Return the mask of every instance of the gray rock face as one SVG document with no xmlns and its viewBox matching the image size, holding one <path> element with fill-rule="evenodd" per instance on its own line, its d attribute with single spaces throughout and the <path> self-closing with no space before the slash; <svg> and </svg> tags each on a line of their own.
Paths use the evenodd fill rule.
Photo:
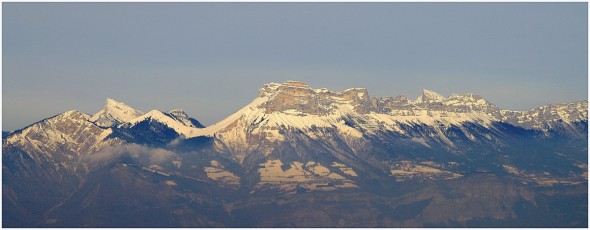
<svg viewBox="0 0 590 230">
<path fill-rule="evenodd" d="M 315 115 L 324 115 L 337 112 L 339 106 L 343 104 L 353 105 L 359 113 L 367 113 L 371 110 L 369 100 L 369 96 L 366 89 L 349 89 L 342 92 L 333 92 L 326 89 L 311 89 L 306 83 L 294 81 L 288 81 L 282 84 L 273 83 L 265 85 L 259 92 L 259 97 L 271 97 L 263 106 L 267 113 L 282 112 L 293 109 L 300 112 Z"/>
<path fill-rule="evenodd" d="M 291 109 L 311 114 L 321 115 L 329 112 L 329 103 L 327 103 L 321 98 L 319 94 L 315 92 L 305 84 L 297 82 L 288 82 L 281 85 L 270 85 L 264 88 L 264 94 L 272 94 L 271 99 L 264 105 L 267 113 L 282 112 Z"/>
</svg>

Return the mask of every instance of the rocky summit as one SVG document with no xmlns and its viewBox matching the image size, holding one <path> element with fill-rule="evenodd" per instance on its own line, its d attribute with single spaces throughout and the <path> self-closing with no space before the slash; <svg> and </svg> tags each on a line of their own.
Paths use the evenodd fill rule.
<svg viewBox="0 0 590 230">
<path fill-rule="evenodd" d="M 2 150 L 3 172 L 3 226 L 8 227 L 587 227 L 588 167 L 588 101 L 548 105 L 526 111 L 504 110 L 482 97 L 473 93 L 442 95 L 431 90 L 423 90 L 418 98 L 410 99 L 403 95 L 388 97 L 371 97 L 365 88 L 354 88 L 338 92 L 327 89 L 314 89 L 304 82 L 289 81 L 282 83 L 270 83 L 261 87 L 250 104 L 207 128 L 180 109 L 165 112 L 154 110 L 145 113 L 109 98 L 102 109 L 93 115 L 71 110 L 40 121 L 16 131 L 3 134 Z"/>
</svg>

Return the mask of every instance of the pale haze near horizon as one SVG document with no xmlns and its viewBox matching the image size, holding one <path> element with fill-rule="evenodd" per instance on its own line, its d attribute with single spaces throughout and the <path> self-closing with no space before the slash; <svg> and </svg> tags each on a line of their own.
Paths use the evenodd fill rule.
<svg viewBox="0 0 590 230">
<path fill-rule="evenodd" d="M 42 119 L 70 110 L 93 114 L 102 108 L 106 98 L 113 98 L 145 112 L 155 109 L 165 111 L 180 108 L 207 126 L 221 120 L 255 99 L 259 88 L 265 83 L 297 80 L 309 83 L 312 88 L 327 88 L 336 91 L 354 87 L 367 88 L 371 97 L 405 95 L 411 98 L 418 97 L 422 89 L 430 89 L 447 96 L 453 93 L 474 92 L 503 109 L 526 110 L 551 103 L 562 103 L 588 99 L 587 3 L 3 3 L 3 16 L 2 130 L 19 129 Z"/>
</svg>

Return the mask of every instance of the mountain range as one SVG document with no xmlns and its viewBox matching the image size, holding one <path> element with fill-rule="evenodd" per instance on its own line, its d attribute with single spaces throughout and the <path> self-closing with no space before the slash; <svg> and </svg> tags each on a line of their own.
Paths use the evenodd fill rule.
<svg viewBox="0 0 590 230">
<path fill-rule="evenodd" d="M 206 127 L 180 109 L 166 112 L 155 110 L 145 113 L 113 99 L 107 99 L 103 109 L 92 115 L 73 110 L 45 119 L 19 130 L 3 134 L 2 150 L 3 226 L 8 227 L 587 227 L 588 143 L 588 101 L 582 101 L 544 106 L 527 111 L 505 111 L 475 93 L 453 94 L 447 97 L 425 89 L 414 101 L 402 95 L 395 97 L 370 97 L 367 89 L 355 88 L 337 92 L 326 89 L 314 89 L 301 81 L 265 84 L 251 103 L 219 122 Z"/>
</svg>

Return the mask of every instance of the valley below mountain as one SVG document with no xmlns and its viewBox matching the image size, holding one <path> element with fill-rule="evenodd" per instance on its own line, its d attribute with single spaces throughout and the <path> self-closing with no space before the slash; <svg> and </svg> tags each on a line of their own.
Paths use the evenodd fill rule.
<svg viewBox="0 0 590 230">
<path fill-rule="evenodd" d="M 42 120 L 22 129 L 2 134 L 3 227 L 588 227 L 588 101 L 548 105 L 526 111 L 503 110 L 480 96 L 472 93 L 444 96 L 426 89 L 417 99 L 411 100 L 402 95 L 395 97 L 370 97 L 367 89 L 355 88 L 337 92 L 326 89 L 314 89 L 302 82 L 288 81 L 283 83 L 269 83 L 260 88 L 252 102 L 221 121 L 206 127 L 180 109 L 165 112 L 154 110 L 145 113 L 113 99 L 107 99 L 103 109 L 92 115 L 73 110 Z"/>
</svg>

